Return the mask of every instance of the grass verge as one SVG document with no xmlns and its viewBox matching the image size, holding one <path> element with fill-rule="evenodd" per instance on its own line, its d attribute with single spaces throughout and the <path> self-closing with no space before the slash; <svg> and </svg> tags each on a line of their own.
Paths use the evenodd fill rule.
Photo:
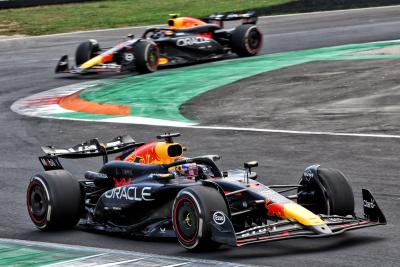
<svg viewBox="0 0 400 267">
<path fill-rule="evenodd" d="M 160 0 L 156 1 L 142 0 L 104 0 L 102 1 L 33 7 L 28 8 L 8 9 L 0 10 L 0 35 L 13 35 L 17 34 L 32 35 L 38 35 L 94 29 L 123 27 L 128 26 L 156 24 L 165 23 L 169 13 L 176 13 L 196 17 L 201 17 L 216 12 L 237 11 L 253 9 L 257 10 L 259 14 L 280 14 L 349 8 L 398 4 L 398 0 L 272 0 L 216 0 L 211 3 L 207 0 Z"/>
</svg>

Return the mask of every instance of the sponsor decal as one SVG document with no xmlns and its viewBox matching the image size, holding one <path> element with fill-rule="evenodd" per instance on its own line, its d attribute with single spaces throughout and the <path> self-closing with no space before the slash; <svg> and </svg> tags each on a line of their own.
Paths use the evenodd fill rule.
<svg viewBox="0 0 400 267">
<path fill-rule="evenodd" d="M 131 184 L 132 180 L 131 178 L 123 178 L 117 179 L 119 178 L 113 178 L 114 182 L 114 186 L 115 188 Z"/>
<path fill-rule="evenodd" d="M 374 199 L 369 200 L 371 201 L 363 200 L 363 206 L 367 208 L 371 208 L 371 209 L 375 208 L 376 204 L 374 200 Z"/>
<path fill-rule="evenodd" d="M 142 164 L 154 164 L 161 163 L 160 159 L 155 149 L 156 149 L 157 142 L 152 142 L 142 146 L 133 152 L 125 158 L 125 161 L 141 163 Z"/>
<path fill-rule="evenodd" d="M 124 53 L 124 57 L 126 61 L 130 62 L 133 61 L 134 57 L 132 53 Z"/>
<path fill-rule="evenodd" d="M 178 46 L 190 46 L 196 44 L 208 43 L 209 42 L 207 38 L 200 36 L 192 36 L 190 37 L 186 37 L 177 39 L 176 44 Z"/>
<path fill-rule="evenodd" d="M 107 199 L 129 200 L 132 201 L 150 201 L 154 200 L 151 196 L 151 192 L 152 188 L 148 186 L 141 188 L 140 188 L 136 186 L 121 186 L 108 191 L 104 194 Z"/>
<path fill-rule="evenodd" d="M 260 228 L 262 229 L 257 229 L 241 234 L 241 238 L 252 236 L 256 235 L 263 234 L 267 233 L 267 229 L 265 228 Z"/>
<path fill-rule="evenodd" d="M 268 216 L 275 216 L 281 218 L 285 218 L 284 209 L 284 205 L 279 203 L 273 203 L 266 206 L 266 207 L 268 211 Z"/>
<path fill-rule="evenodd" d="M 314 174 L 311 169 L 307 169 L 306 171 L 305 169 L 303 176 L 305 177 L 306 181 L 310 181 L 313 177 L 314 179 Z"/>
<path fill-rule="evenodd" d="M 216 211 L 218 212 L 214 212 L 213 216 L 213 220 L 216 224 L 221 225 L 225 223 L 226 218 L 224 214 L 222 213 L 224 212 Z"/>
</svg>

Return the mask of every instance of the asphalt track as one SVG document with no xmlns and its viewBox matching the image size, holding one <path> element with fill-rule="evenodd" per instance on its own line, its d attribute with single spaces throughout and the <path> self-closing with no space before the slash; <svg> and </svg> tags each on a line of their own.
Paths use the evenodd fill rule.
<svg viewBox="0 0 400 267">
<path fill-rule="evenodd" d="M 52 71 L 59 56 L 65 52 L 72 55 L 77 43 L 88 38 L 96 38 L 107 45 L 120 38 L 127 33 L 140 33 L 141 29 L 89 32 L 5 41 L 0 41 L 0 123 L 1 127 L 0 184 L 0 237 L 93 246 L 153 253 L 174 256 L 195 257 L 251 264 L 279 266 L 318 266 L 356 265 L 363 266 L 396 266 L 400 257 L 398 250 L 400 246 L 400 225 L 399 220 L 400 188 L 398 167 L 400 146 L 399 139 L 383 138 L 248 132 L 205 129 L 180 129 L 135 125 L 109 124 L 29 118 L 13 113 L 9 107 L 16 99 L 45 90 L 87 80 L 94 77 L 55 77 Z M 387 226 L 366 229 L 327 239 L 283 241 L 256 245 L 236 249 L 224 248 L 215 252 L 198 254 L 185 252 L 176 242 L 139 241 L 73 230 L 56 234 L 40 232 L 33 227 L 27 215 L 25 204 L 25 190 L 29 176 L 41 169 L 36 157 L 40 154 L 40 146 L 46 144 L 68 146 L 96 136 L 105 141 L 119 134 L 129 133 L 138 140 L 147 140 L 164 131 L 180 131 L 184 136 L 179 140 L 188 147 L 190 155 L 219 154 L 223 157 L 222 167 L 227 169 L 237 167 L 247 160 L 257 159 L 261 165 L 258 169 L 262 181 L 269 183 L 291 183 L 296 181 L 305 166 L 318 162 L 322 165 L 341 169 L 351 180 L 360 212 L 362 187 L 369 188 L 375 195 L 389 222 Z M 352 43 L 400 39 L 400 6 L 375 9 L 262 18 L 259 24 L 265 34 L 265 43 L 263 54 Z M 97 169 L 101 161 L 89 160 L 68 162 L 64 164 L 78 174 L 85 169 Z M 398 118 L 395 114 L 388 118 L 383 127 L 374 128 L 374 133 L 385 133 L 386 127 L 390 128 L 390 133 L 399 135 Z M 356 116 L 345 121 L 348 132 L 363 132 L 363 127 Z M 366 115 L 363 119 L 373 125 L 382 120 L 378 117 Z M 397 61 L 381 63 L 399 66 Z M 379 94 L 381 86 L 377 86 L 375 94 Z M 383 76 L 386 74 L 376 71 L 375 75 Z M 224 91 L 216 97 L 225 98 Z M 333 124 L 331 130 L 338 130 Z M 395 91 L 392 97 L 398 97 Z"/>
</svg>

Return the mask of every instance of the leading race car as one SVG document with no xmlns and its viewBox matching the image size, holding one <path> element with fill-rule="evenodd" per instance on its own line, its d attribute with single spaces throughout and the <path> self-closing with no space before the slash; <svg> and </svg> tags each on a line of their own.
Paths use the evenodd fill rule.
<svg viewBox="0 0 400 267">
<path fill-rule="evenodd" d="M 246 162 L 243 169 L 222 172 L 214 162 L 220 157 L 213 155 L 195 157 L 183 157 L 184 147 L 171 139 L 180 134 L 166 134 L 158 137 L 164 141 L 144 143 L 137 143 L 129 136 L 120 136 L 106 144 L 101 144 L 96 138 L 68 149 L 62 149 L 51 147 L 42 147 L 45 155 L 39 158 L 45 170 L 32 176 L 27 191 L 27 204 L 29 215 L 35 225 L 42 230 L 51 230 L 71 228 L 79 223 L 79 228 L 123 233 L 135 236 L 156 237 L 176 237 L 182 246 L 188 250 L 216 248 L 222 244 L 233 246 L 241 246 L 254 243 L 302 237 L 312 238 L 333 236 L 349 230 L 385 224 L 386 219 L 369 190 L 362 189 L 363 197 L 364 217 L 355 216 L 353 192 L 346 178 L 340 171 L 314 165 L 306 168 L 298 184 L 280 185 L 264 185 L 257 180 L 257 174 L 252 170 L 259 164 L 255 162 Z M 59 158 L 84 158 L 103 155 L 104 164 L 98 172 L 86 171 L 84 179 L 78 179 L 62 167 Z M 114 160 L 108 162 L 108 156 L 113 153 L 120 153 Z"/>
<path fill-rule="evenodd" d="M 262 35 L 255 25 L 258 17 L 252 12 L 242 14 L 236 14 L 232 13 L 212 15 L 202 19 L 172 15 L 168 22 L 168 26 L 147 29 L 140 38 L 136 38 L 132 35 L 128 36 L 128 40 L 110 48 L 101 49 L 99 43 L 95 40 L 91 40 L 81 43 L 76 50 L 75 58 L 76 66 L 70 69 L 67 55 L 61 57 L 54 72 L 59 73 L 64 72 L 78 74 L 109 71 L 115 72 L 126 71 L 136 71 L 140 73 L 147 73 L 156 71 L 159 66 L 167 66 L 190 63 L 223 57 L 233 52 L 242 57 L 257 55 L 262 46 Z M 242 24 L 234 28 L 224 29 L 224 21 L 242 20 Z"/>
</svg>

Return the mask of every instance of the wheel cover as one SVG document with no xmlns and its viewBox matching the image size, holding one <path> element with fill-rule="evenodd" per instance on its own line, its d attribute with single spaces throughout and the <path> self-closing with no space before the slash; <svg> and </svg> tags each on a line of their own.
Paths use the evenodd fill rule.
<svg viewBox="0 0 400 267">
<path fill-rule="evenodd" d="M 192 243 L 196 238 L 198 234 L 199 224 L 199 218 L 197 210 L 195 205 L 191 199 L 187 198 L 180 198 L 175 206 L 174 215 L 174 222 L 175 230 L 180 240 L 186 243 Z"/>
<path fill-rule="evenodd" d="M 252 53 L 257 53 L 261 47 L 262 41 L 260 32 L 256 29 L 255 30 L 254 28 L 250 30 L 248 35 L 247 38 L 247 46 Z"/>
<path fill-rule="evenodd" d="M 28 211 L 31 218 L 36 224 L 42 224 L 45 220 L 47 215 L 48 203 L 45 190 L 41 184 L 37 182 L 32 182 L 28 190 L 28 198 L 27 196 Z"/>
<path fill-rule="evenodd" d="M 149 50 L 148 48 L 147 58 L 147 62 L 150 69 L 155 70 L 157 69 L 158 65 L 159 55 L 158 48 L 154 45 L 150 45 Z"/>
</svg>

